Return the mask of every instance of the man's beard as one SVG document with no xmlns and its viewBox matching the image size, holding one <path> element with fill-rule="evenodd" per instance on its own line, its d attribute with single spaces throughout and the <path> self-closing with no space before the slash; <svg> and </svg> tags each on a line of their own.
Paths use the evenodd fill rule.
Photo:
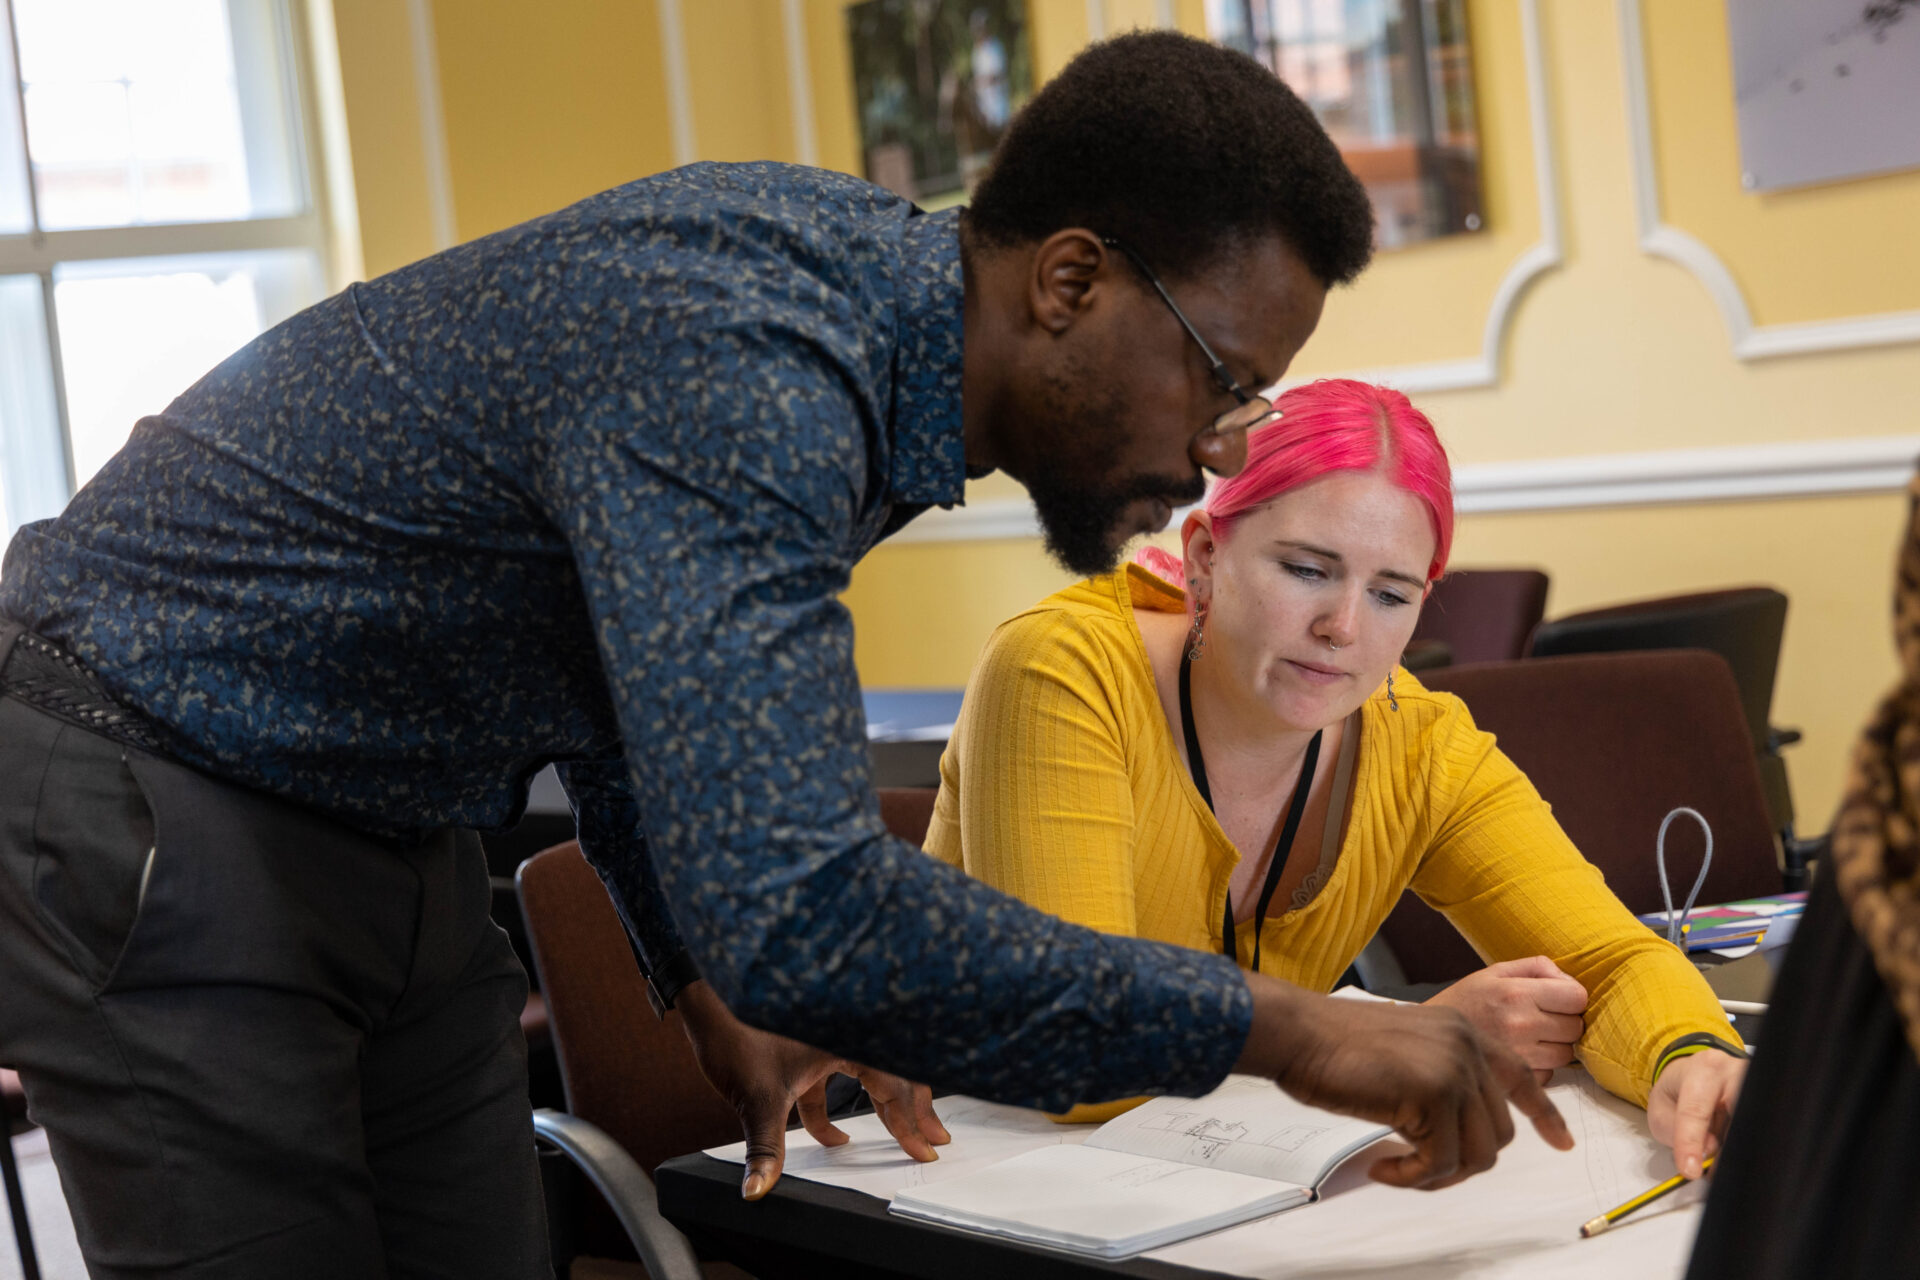
<svg viewBox="0 0 1920 1280">
<path fill-rule="evenodd" d="M 1198 501 L 1205 494 L 1205 480 L 1136 475 L 1131 477 L 1090 479 L 1073 477 L 1060 467 L 1039 474 L 1027 485 L 1039 515 L 1047 551 L 1069 571 L 1086 577 L 1106 573 L 1115 567 L 1120 548 L 1131 534 L 1116 530 L 1117 521 L 1131 502 L 1157 497 L 1173 508 Z"/>
<path fill-rule="evenodd" d="M 1173 508 L 1199 501 L 1206 491 L 1202 476 L 1116 475 L 1111 460 L 1132 441 L 1126 409 L 1118 394 L 1108 389 L 1081 392 L 1062 379 L 1049 380 L 1043 417 L 1048 437 L 1025 483 L 1037 510 L 1047 551 L 1069 571 L 1086 577 L 1106 573 L 1115 567 L 1120 548 L 1131 535 L 1115 528 L 1127 505 L 1145 499 L 1162 499 Z"/>
</svg>

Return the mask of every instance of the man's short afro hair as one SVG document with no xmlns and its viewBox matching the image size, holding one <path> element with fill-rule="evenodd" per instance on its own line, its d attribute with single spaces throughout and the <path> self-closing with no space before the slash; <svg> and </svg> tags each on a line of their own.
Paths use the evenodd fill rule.
<svg viewBox="0 0 1920 1280">
<path fill-rule="evenodd" d="M 966 216 L 974 242 L 994 248 L 1036 242 L 1066 227 L 1082 227 L 1125 241 L 1159 271 L 1176 277 L 1197 275 L 1237 242 L 1277 232 L 1325 287 L 1353 280 L 1371 257 L 1373 217 L 1366 193 L 1308 107 L 1269 70 L 1243 54 L 1185 35 L 1158 30 L 1124 35 L 1089 46 L 1037 93 L 1012 122 Z"/>
</svg>

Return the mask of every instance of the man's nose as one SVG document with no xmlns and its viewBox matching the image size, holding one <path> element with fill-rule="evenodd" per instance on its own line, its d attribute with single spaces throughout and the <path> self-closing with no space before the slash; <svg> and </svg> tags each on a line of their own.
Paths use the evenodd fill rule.
<svg viewBox="0 0 1920 1280">
<path fill-rule="evenodd" d="M 1246 431 L 1216 432 L 1209 428 L 1197 434 L 1190 446 L 1190 458 L 1197 465 L 1222 477 L 1230 477 L 1239 473 L 1245 466 L 1247 454 Z"/>
</svg>

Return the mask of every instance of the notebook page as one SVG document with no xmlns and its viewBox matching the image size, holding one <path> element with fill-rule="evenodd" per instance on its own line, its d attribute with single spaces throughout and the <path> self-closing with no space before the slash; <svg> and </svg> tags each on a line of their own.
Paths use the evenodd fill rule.
<svg viewBox="0 0 1920 1280">
<path fill-rule="evenodd" d="M 1310 1194 L 1306 1188 L 1222 1171 L 1080 1146 L 1054 1146 L 1038 1149 L 969 1176 L 901 1191 L 893 1200 L 892 1211 L 964 1228 L 1107 1257 L 1123 1256 L 1306 1202 Z"/>
<path fill-rule="evenodd" d="M 1235 1075 L 1202 1099 L 1155 1098 L 1107 1123 L 1087 1139 L 1086 1145 L 1313 1187 L 1347 1155 L 1391 1133 L 1390 1127 L 1349 1119 L 1293 1100 L 1266 1078 Z"/>
</svg>

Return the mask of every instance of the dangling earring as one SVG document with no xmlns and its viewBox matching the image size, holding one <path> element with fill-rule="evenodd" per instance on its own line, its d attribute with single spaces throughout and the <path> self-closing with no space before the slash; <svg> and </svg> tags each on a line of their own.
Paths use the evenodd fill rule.
<svg viewBox="0 0 1920 1280">
<path fill-rule="evenodd" d="M 1391 711 L 1397 712 L 1399 708 L 1393 685 L 1393 672 L 1390 671 L 1387 678 L 1387 690 L 1389 698 Z"/>
<path fill-rule="evenodd" d="M 1189 661 L 1198 661 L 1204 656 L 1205 638 L 1203 629 L 1207 606 L 1201 602 L 1195 604 L 1195 614 L 1189 637 L 1189 646 L 1187 654 Z"/>
</svg>

